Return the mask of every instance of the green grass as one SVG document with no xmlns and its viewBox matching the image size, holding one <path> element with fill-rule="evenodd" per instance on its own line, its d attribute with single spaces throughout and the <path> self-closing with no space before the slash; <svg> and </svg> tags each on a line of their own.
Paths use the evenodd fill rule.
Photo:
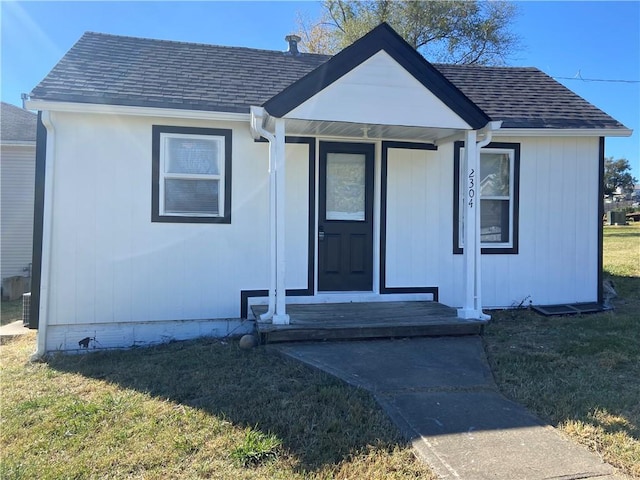
<svg viewBox="0 0 640 480">
<path fill-rule="evenodd" d="M 178 478 L 259 479 L 432 479 L 436 477 L 414 456 L 413 451 L 367 393 L 350 387 L 324 374 L 260 349 L 243 351 L 235 343 L 206 340 L 174 343 L 146 349 L 51 357 L 47 363 L 28 363 L 36 335 L 32 332 L 0 346 L 0 479 Z M 498 383 L 504 394 L 524 404 L 582 444 L 600 453 L 604 459 L 636 478 L 640 478 L 640 253 L 640 225 L 605 228 L 605 267 L 618 292 L 615 311 L 595 315 L 545 318 L 528 311 L 499 312 L 487 327 L 485 337 L 487 352 Z"/>
<path fill-rule="evenodd" d="M 33 349 L 33 332 L 1 347 L 0 388 L 2 395 L 2 413 L 0 421 L 0 479 L 120 478 L 321 479 L 401 479 L 434 478 L 368 393 L 348 386 L 327 375 L 264 349 L 240 350 L 236 342 L 205 340 L 173 343 L 146 349 L 53 357 L 46 363 L 27 363 L 27 358 Z"/>
<path fill-rule="evenodd" d="M 528 311 L 497 312 L 488 326 L 484 337 L 489 360 L 499 387 L 509 397 L 525 405 L 578 442 L 601 454 L 604 459 L 635 479 L 640 477 L 640 223 L 624 227 L 604 227 L 604 258 L 605 276 L 613 281 L 619 297 L 614 300 L 615 311 L 591 315 L 559 317 L 543 317 Z"/>
<path fill-rule="evenodd" d="M 244 441 L 231 452 L 231 457 L 237 461 L 241 465 L 245 467 L 264 463 L 277 458 L 278 452 L 281 447 L 281 441 L 277 436 L 270 434 L 266 434 L 256 429 L 248 428 L 246 431 Z"/>
<path fill-rule="evenodd" d="M 22 298 L 16 300 L 10 301 L 2 301 L 0 305 L 0 325 L 5 325 L 22 319 L 22 309 L 23 305 Z"/>
</svg>

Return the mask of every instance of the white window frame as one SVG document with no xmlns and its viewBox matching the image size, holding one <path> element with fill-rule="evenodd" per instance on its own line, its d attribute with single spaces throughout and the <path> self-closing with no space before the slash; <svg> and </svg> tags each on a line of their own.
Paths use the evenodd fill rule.
<svg viewBox="0 0 640 480">
<path fill-rule="evenodd" d="M 223 136 L 200 134 L 192 134 L 170 133 L 162 132 L 160 136 L 159 179 L 159 211 L 161 216 L 198 217 L 207 217 L 216 218 L 224 216 L 225 208 L 225 137 Z M 169 141 L 171 138 L 201 140 L 204 138 L 217 141 L 218 151 L 218 166 L 219 174 L 200 174 L 168 173 L 166 168 L 168 155 Z M 202 180 L 218 180 L 218 213 L 188 212 L 167 212 L 165 208 L 165 179 Z"/>
<path fill-rule="evenodd" d="M 498 249 L 513 248 L 514 244 L 515 202 L 515 150 L 510 148 L 485 147 L 480 150 L 480 165 L 482 164 L 482 154 L 507 154 L 509 157 L 509 196 L 482 196 L 480 188 L 478 188 L 479 195 L 480 218 L 482 214 L 482 200 L 509 200 L 509 240 L 505 242 L 481 242 L 481 248 L 486 249 Z M 464 249 L 464 202 L 460 201 L 458 205 L 458 245 L 460 249 Z M 464 190 L 464 168 L 463 170 L 464 147 L 460 147 L 460 151 L 459 188 L 460 193 Z M 482 228 L 480 223 L 477 228 Z"/>
<path fill-rule="evenodd" d="M 482 154 L 497 154 L 502 155 L 507 154 L 509 159 L 509 196 L 497 196 L 493 195 L 483 196 L 479 188 L 480 200 L 480 208 L 482 213 L 482 200 L 508 200 L 509 204 L 509 238 L 507 242 L 481 242 L 481 246 L 485 248 L 511 248 L 513 244 L 514 203 L 514 167 L 515 159 L 514 150 L 498 148 L 482 148 L 480 152 L 480 167 L 482 171 Z M 480 229 L 482 226 L 480 223 Z"/>
</svg>

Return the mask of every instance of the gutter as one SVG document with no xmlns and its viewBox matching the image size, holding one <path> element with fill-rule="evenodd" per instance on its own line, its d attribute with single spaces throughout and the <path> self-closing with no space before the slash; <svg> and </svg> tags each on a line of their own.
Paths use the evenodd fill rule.
<svg viewBox="0 0 640 480">
<path fill-rule="evenodd" d="M 5 141 L 1 141 L 0 145 L 4 147 L 35 147 L 37 142 L 33 141 L 28 141 L 12 140 L 9 140 Z"/>
<path fill-rule="evenodd" d="M 122 105 L 82 103 L 78 102 L 50 101 L 46 100 L 31 99 L 25 103 L 27 108 L 31 110 L 64 112 L 75 113 L 85 113 L 115 115 L 127 115 L 153 117 L 166 117 L 186 119 L 193 119 L 213 121 L 222 121 L 243 122 L 250 121 L 251 115 L 246 113 L 222 112 L 177 108 L 132 106 Z"/>
<path fill-rule="evenodd" d="M 497 130 L 501 129 L 502 121 L 491 121 L 482 129 L 477 133 L 485 135 L 485 137 L 483 140 L 477 143 L 477 148 L 482 148 L 488 145 L 492 140 L 493 135 Z"/>
<path fill-rule="evenodd" d="M 575 128 L 571 129 L 553 128 L 502 128 L 495 134 L 499 136 L 548 137 L 628 137 L 633 134 L 633 130 L 626 128 Z"/>
<path fill-rule="evenodd" d="M 49 303 L 49 295 L 51 280 L 51 245 L 53 225 L 53 179 L 55 160 L 55 129 L 52 120 L 50 111 L 42 111 L 41 120 L 47 131 L 47 137 L 45 163 L 44 188 L 43 229 L 42 249 L 39 318 L 36 351 L 31 355 L 30 360 L 35 361 L 42 359 L 46 352 Z"/>
<path fill-rule="evenodd" d="M 277 277 L 276 272 L 277 267 L 276 256 L 277 251 L 276 236 L 276 178 L 275 174 L 276 144 L 275 135 L 266 130 L 262 125 L 262 121 L 265 114 L 264 108 L 252 106 L 250 123 L 252 134 L 256 139 L 261 136 L 267 139 L 269 143 L 269 160 L 268 164 L 269 180 L 269 250 L 270 260 L 269 269 L 268 310 L 260 316 L 259 320 L 266 321 L 272 319 L 275 313 Z"/>
</svg>

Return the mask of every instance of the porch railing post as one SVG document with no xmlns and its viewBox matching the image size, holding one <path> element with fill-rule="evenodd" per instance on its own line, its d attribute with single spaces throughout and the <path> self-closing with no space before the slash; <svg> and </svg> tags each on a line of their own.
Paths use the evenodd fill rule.
<svg viewBox="0 0 640 480">
<path fill-rule="evenodd" d="M 285 189 L 285 123 L 284 119 L 278 118 L 275 121 L 275 142 L 276 146 L 275 150 L 276 158 L 275 164 L 276 184 L 276 260 L 277 264 L 276 269 L 276 309 L 272 321 L 275 324 L 289 324 L 289 315 L 286 314 L 286 287 L 285 276 L 286 272 L 285 251 L 285 200 L 286 202 Z"/>
<path fill-rule="evenodd" d="M 477 146 L 477 132 L 473 130 L 468 130 L 465 137 L 464 171 L 460 193 L 460 199 L 463 203 L 463 213 L 464 243 L 463 249 L 464 265 L 464 305 L 458 312 L 459 317 L 469 319 L 479 319 L 482 314 L 479 302 L 477 284 L 481 281 L 480 274 L 480 231 L 479 226 L 480 220 L 479 211 L 480 205 L 479 176 L 479 154 Z"/>
</svg>

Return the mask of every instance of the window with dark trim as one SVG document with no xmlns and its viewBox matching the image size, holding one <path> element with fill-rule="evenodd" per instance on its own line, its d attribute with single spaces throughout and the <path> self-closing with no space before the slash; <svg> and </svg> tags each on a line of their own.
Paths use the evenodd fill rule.
<svg viewBox="0 0 640 480">
<path fill-rule="evenodd" d="M 479 194 L 481 250 L 483 254 L 518 254 L 518 249 L 520 144 L 494 142 L 481 149 L 480 158 Z M 462 220 L 462 204 L 460 200 L 460 187 L 462 183 L 461 160 L 463 158 L 464 142 L 456 142 L 454 146 L 454 214 L 453 251 L 455 255 L 463 253 L 464 224 Z"/>
<path fill-rule="evenodd" d="M 232 131 L 227 129 L 196 128 L 191 127 L 161 126 L 153 125 L 152 130 L 152 222 L 200 223 L 231 223 L 231 177 Z"/>
</svg>

